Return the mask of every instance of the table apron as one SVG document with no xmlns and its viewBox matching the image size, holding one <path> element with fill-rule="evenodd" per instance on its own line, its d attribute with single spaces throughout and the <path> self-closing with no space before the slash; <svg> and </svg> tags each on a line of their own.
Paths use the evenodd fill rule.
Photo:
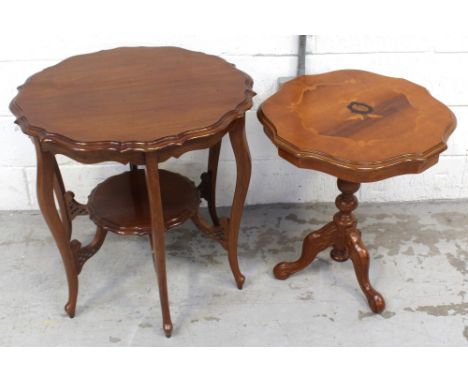
<svg viewBox="0 0 468 382">
<path fill-rule="evenodd" d="M 123 151 L 111 150 L 112 149 L 100 150 L 92 150 L 85 147 L 81 150 L 73 149 L 67 147 L 47 140 L 42 140 L 40 144 L 42 151 L 50 152 L 53 154 L 60 154 L 68 157 L 81 163 L 90 164 L 113 161 L 125 164 L 131 163 L 138 165 L 145 165 L 145 151 L 140 151 L 136 149 Z M 157 156 L 159 163 L 163 162 L 172 157 L 177 158 L 190 151 L 206 149 L 216 145 L 222 138 L 226 134 L 236 126 L 235 119 L 231 124 L 224 129 L 214 134 L 204 137 L 188 140 L 183 144 L 175 144 L 152 150 L 158 152 Z"/>
</svg>

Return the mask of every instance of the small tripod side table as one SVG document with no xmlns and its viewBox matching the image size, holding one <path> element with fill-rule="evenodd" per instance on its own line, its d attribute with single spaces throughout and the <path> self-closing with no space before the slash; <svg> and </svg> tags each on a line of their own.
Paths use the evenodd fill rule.
<svg viewBox="0 0 468 382">
<path fill-rule="evenodd" d="M 221 243 L 228 252 L 229 263 L 237 285 L 241 289 L 245 279 L 238 266 L 237 243 L 240 222 L 251 173 L 251 161 L 245 134 L 244 114 L 252 105 L 252 79 L 221 58 L 172 47 L 149 48 L 148 47 L 114 49 L 70 58 L 29 78 L 10 105 L 23 132 L 32 138 L 37 152 L 37 191 L 40 208 L 61 253 L 68 281 L 69 297 L 65 309 L 70 317 L 74 317 L 78 292 L 78 276 L 85 262 L 100 249 L 108 231 L 120 234 L 149 235 L 158 282 L 164 330 L 168 338 L 172 332 L 166 280 L 164 231 L 178 225 L 191 218 L 199 229 Z M 111 161 L 130 164 L 131 170 L 107 179 L 93 190 L 86 205 L 76 202 L 73 193 L 66 190 L 55 157 L 58 153 L 87 164 Z M 216 176 L 222 136 L 229 134 L 237 165 L 237 180 L 230 218 L 218 218 L 215 201 Z M 202 175 L 202 182 L 198 187 L 181 175 L 158 169 L 158 163 L 186 152 L 209 148 L 208 171 Z M 72 238 L 72 221 L 76 216 L 87 214 L 97 226 L 94 240 L 85 246 Z M 201 196 L 207 200 L 212 224 L 208 224 L 197 214 Z M 60 215 L 55 206 L 54 194 L 58 202 Z"/>
<path fill-rule="evenodd" d="M 452 112 L 444 105 L 432 97 L 426 89 L 403 79 L 393 78 L 356 70 L 343 70 L 317 75 L 302 76 L 285 83 L 279 91 L 264 102 L 258 110 L 258 116 L 264 127 L 265 132 L 277 147 L 280 156 L 298 167 L 322 171 L 338 178 L 338 187 L 341 193 L 336 199 L 337 212 L 332 221 L 317 231 L 311 233 L 304 239 L 301 256 L 297 261 L 278 263 L 274 269 L 275 278 L 284 279 L 309 265 L 320 252 L 331 246 L 331 258 L 340 262 L 351 259 L 360 286 L 373 312 L 381 313 L 385 306 L 384 298 L 371 285 L 369 279 L 369 256 L 357 226 L 357 221 L 352 212 L 359 205 L 355 194 L 362 183 L 376 181 L 402 174 L 422 172 L 437 162 L 440 153 L 447 148 L 446 142 L 456 125 L 456 120 Z"/>
</svg>

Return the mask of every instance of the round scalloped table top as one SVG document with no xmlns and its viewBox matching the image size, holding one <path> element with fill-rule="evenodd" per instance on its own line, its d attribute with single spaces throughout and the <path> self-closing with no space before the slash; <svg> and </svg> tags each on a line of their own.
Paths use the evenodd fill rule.
<svg viewBox="0 0 468 382">
<path fill-rule="evenodd" d="M 68 146 L 73 149 L 151 150 L 171 143 L 181 144 L 187 139 L 210 135 L 220 131 L 252 106 L 252 79 L 233 65 L 218 57 L 174 47 L 127 47 L 71 57 L 30 77 L 19 89 L 18 94 L 12 102 L 10 107 L 23 131 L 27 134 Z"/>
<path fill-rule="evenodd" d="M 368 182 L 382 179 L 399 174 L 420 172 L 437 162 L 439 154 L 447 148 L 446 142 L 456 125 L 455 116 L 446 106 L 431 96 L 425 88 L 403 79 L 388 77 L 360 70 L 341 70 L 322 74 L 301 76 L 286 83 L 260 106 L 258 115 L 268 136 L 278 147 L 280 156 L 300 167 L 320 170 L 349 181 Z"/>
</svg>

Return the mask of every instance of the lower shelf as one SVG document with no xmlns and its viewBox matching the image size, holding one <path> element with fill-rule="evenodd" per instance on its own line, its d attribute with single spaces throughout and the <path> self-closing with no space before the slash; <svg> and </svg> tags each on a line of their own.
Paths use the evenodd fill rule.
<svg viewBox="0 0 468 382">
<path fill-rule="evenodd" d="M 129 171 L 109 178 L 97 186 L 90 194 L 88 204 L 89 215 L 96 225 L 115 233 L 126 235 L 135 234 L 142 235 L 151 233 L 151 221 L 145 175 L 144 170 Z M 165 225 L 167 229 L 181 224 L 196 214 L 200 203 L 199 193 L 194 183 L 184 176 L 165 170 L 159 170 L 160 183 Z"/>
</svg>

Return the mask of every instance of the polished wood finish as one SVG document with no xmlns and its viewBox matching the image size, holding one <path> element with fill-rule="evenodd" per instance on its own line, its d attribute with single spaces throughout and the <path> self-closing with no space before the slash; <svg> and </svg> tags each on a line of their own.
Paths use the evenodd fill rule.
<svg viewBox="0 0 468 382">
<path fill-rule="evenodd" d="M 29 78 L 11 103 L 11 109 L 18 118 L 18 123 L 25 133 L 62 145 L 73 151 L 145 151 L 163 149 L 224 130 L 233 120 L 243 115 L 252 105 L 252 79 L 229 63 L 218 57 L 173 47 L 141 48 L 120 48 L 72 57 Z"/>
<path fill-rule="evenodd" d="M 446 142 L 456 125 L 456 120 L 452 112 L 444 105 L 432 97 L 426 89 L 403 79 L 393 78 L 358 70 L 343 70 L 317 75 L 301 76 L 283 85 L 279 91 L 264 102 L 258 110 L 258 116 L 264 127 L 265 132 L 277 147 L 279 155 L 298 167 L 322 171 L 337 177 L 340 194 L 335 201 L 339 211 L 330 223 L 305 237 L 300 258 L 293 262 L 282 262 L 275 266 L 274 275 L 279 279 L 285 279 L 309 265 L 320 252 L 332 246 L 331 259 L 341 262 L 351 259 L 360 286 L 373 312 L 381 313 L 385 306 L 384 298 L 371 285 L 369 279 L 369 254 L 361 238 L 356 219 L 351 212 L 359 205 L 355 195 L 361 183 L 375 181 L 402 174 L 421 172 L 437 162 L 440 153 L 447 148 Z"/>
<path fill-rule="evenodd" d="M 323 74 L 302 76 L 284 84 L 279 91 L 263 103 L 257 112 L 266 133 L 278 148 L 279 155 L 299 167 L 322 171 L 342 179 L 358 183 L 371 182 L 402 174 L 422 172 L 437 162 L 439 154 L 447 148 L 446 141 L 456 126 L 456 120 L 453 114 L 445 105 L 433 98 L 425 88 L 405 80 L 357 70 L 342 70 Z"/>
<path fill-rule="evenodd" d="M 77 267 L 77 271 L 79 275 L 83 267 L 84 263 L 92 257 L 101 247 L 107 235 L 107 230 L 97 225 L 94 238 L 89 244 L 83 247 L 79 241 L 75 239 L 70 242 L 70 244 L 73 253 L 76 259 Z"/>
<path fill-rule="evenodd" d="M 66 273 L 68 283 L 69 295 L 68 300 L 65 306 L 65 311 L 70 317 L 74 317 L 75 313 L 78 291 L 78 269 L 76 259 L 70 245 L 70 241 L 71 229 L 68 214 L 63 214 L 61 218 L 55 206 L 54 195 L 59 200 L 64 198 L 64 194 L 53 186 L 59 176 L 56 171 L 58 168 L 55 158 L 51 153 L 42 151 L 41 147 L 38 140 L 34 140 L 37 158 L 37 193 L 38 203 L 43 216 L 53 236 L 57 246 L 60 252 Z M 60 206 L 65 205 L 62 199 L 59 203 Z"/>
<path fill-rule="evenodd" d="M 228 245 L 228 256 L 230 265 L 238 287 L 241 290 L 246 278 L 241 274 L 238 263 L 237 250 L 237 245 L 241 216 L 242 218 L 243 207 L 247 193 L 251 175 L 251 158 L 246 139 L 245 128 L 243 119 L 239 119 L 236 123 L 238 127 L 231 130 L 229 134 L 231 143 L 236 160 L 237 174 L 237 178 L 234 196 L 232 204 L 231 215 L 228 224 L 229 229 L 227 241 Z"/>
<path fill-rule="evenodd" d="M 41 210 L 61 253 L 68 281 L 69 296 L 65 309 L 71 318 L 75 314 L 78 291 L 78 276 L 85 262 L 99 250 L 108 231 L 124 234 L 149 234 L 158 281 L 163 319 L 163 328 L 167 336 L 172 334 L 165 265 L 164 231 L 191 218 L 200 229 L 227 249 L 229 261 L 237 286 L 241 288 L 244 281 L 237 262 L 237 241 L 241 216 L 250 178 L 250 159 L 245 134 L 244 114 L 252 105 L 252 79 L 221 58 L 173 47 L 139 48 L 120 48 L 72 57 L 29 78 L 9 106 L 17 118 L 16 122 L 35 142 L 38 162 L 38 198 Z M 107 180 L 93 190 L 88 205 L 77 203 L 72 192 L 66 190 L 55 157 L 58 153 L 83 163 L 89 164 L 113 161 L 130 165 L 130 171 Z M 218 217 L 216 209 L 216 182 L 221 141 L 225 134 L 230 135 L 237 163 L 237 181 L 230 218 Z M 207 172 L 203 174 L 198 190 L 187 178 L 158 169 L 158 164 L 172 157 L 179 157 L 190 150 L 210 149 Z M 72 221 L 75 216 L 89 214 L 97 226 L 93 240 L 86 246 L 72 239 Z M 213 225 L 203 220 L 197 209 L 200 195 L 207 200 Z M 58 203 L 58 212 L 54 202 L 54 193 Z"/>
<path fill-rule="evenodd" d="M 286 279 L 292 274 L 304 268 L 310 264 L 320 252 L 333 245 L 331 255 L 334 260 L 341 262 L 351 258 L 360 287 L 366 296 L 369 304 L 373 312 L 378 313 L 382 312 L 386 306 L 382 295 L 371 286 L 369 279 L 369 256 L 366 248 L 362 241 L 360 232 L 356 227 L 357 221 L 352 212 L 358 205 L 357 199 L 353 194 L 359 190 L 359 184 L 338 179 L 338 187 L 342 193 L 336 199 L 336 205 L 339 210 L 335 215 L 332 222 L 327 224 L 322 228 L 307 235 L 303 242 L 302 253 L 301 257 L 295 262 L 283 262 L 276 265 L 274 269 L 274 273 L 275 277 L 282 280 Z"/>
<path fill-rule="evenodd" d="M 245 277 L 241 272 L 238 264 L 237 245 L 241 218 L 251 176 L 251 158 L 246 138 L 245 127 L 245 118 L 240 118 L 234 122 L 233 129 L 230 130 L 229 135 L 236 161 L 237 177 L 230 218 L 222 218 L 218 219 L 216 212 L 212 215 L 210 211 L 216 211 L 215 200 L 215 194 L 217 171 L 217 163 L 219 155 L 219 148 L 214 148 L 215 153 L 209 156 L 208 172 L 202 175 L 202 184 L 200 185 L 201 195 L 207 200 L 213 224 L 212 226 L 205 222 L 198 214 L 192 218 L 193 222 L 200 230 L 221 243 L 228 252 L 229 263 L 238 288 L 241 290 L 245 281 Z"/>
<path fill-rule="evenodd" d="M 201 182 L 199 186 L 200 193 L 203 198 L 207 200 L 209 213 L 214 226 L 219 226 L 219 218 L 216 211 L 216 182 L 219 158 L 222 140 L 217 143 L 211 147 L 210 147 L 209 151 L 208 166 L 208 171 L 201 176 Z"/>
<path fill-rule="evenodd" d="M 88 205 L 89 216 L 97 225 L 115 233 L 125 235 L 137 234 L 142 235 L 150 234 L 152 229 L 148 196 L 145 175 L 145 171 L 136 169 L 108 178 L 96 187 L 89 196 Z M 164 170 L 159 170 L 159 176 L 161 187 L 161 192 L 165 229 L 171 228 L 181 224 L 196 214 L 200 203 L 200 198 L 195 184 L 185 177 L 175 173 Z"/>
<path fill-rule="evenodd" d="M 149 195 L 150 213 L 152 228 L 150 238 L 155 269 L 157 274 L 157 278 L 159 287 L 160 302 L 163 316 L 163 328 L 167 337 L 171 336 L 173 327 L 170 315 L 166 275 L 165 254 L 164 235 L 165 227 L 164 210 L 162 204 L 161 186 L 158 168 L 158 160 L 156 152 L 150 152 L 146 154 L 146 166 L 145 171 L 148 197 Z"/>
</svg>

